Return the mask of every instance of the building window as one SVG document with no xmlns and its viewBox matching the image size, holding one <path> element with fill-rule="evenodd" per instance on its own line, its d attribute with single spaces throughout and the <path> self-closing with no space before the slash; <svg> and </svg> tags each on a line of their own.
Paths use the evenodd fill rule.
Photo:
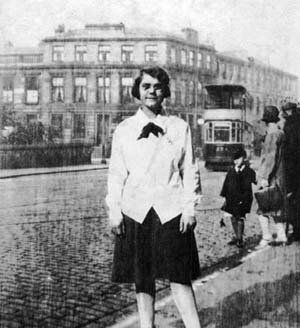
<svg viewBox="0 0 300 328">
<path fill-rule="evenodd" d="M 244 81 L 245 77 L 245 70 L 244 66 L 241 66 L 240 71 L 240 78 L 242 82 Z"/>
<path fill-rule="evenodd" d="M 52 52 L 52 58 L 54 62 L 60 62 L 64 60 L 64 46 L 62 45 L 55 45 L 54 47 L 53 45 Z"/>
<path fill-rule="evenodd" d="M 256 99 L 256 114 L 259 115 L 260 111 L 260 99 L 258 96 Z"/>
<path fill-rule="evenodd" d="M 197 98 L 197 102 L 198 106 L 200 106 L 202 102 L 202 84 L 203 83 L 199 82 L 197 84 L 197 92 L 196 96 Z"/>
<path fill-rule="evenodd" d="M 200 68 L 202 67 L 202 61 L 203 57 L 201 52 L 198 52 L 197 61 L 197 67 Z"/>
<path fill-rule="evenodd" d="M 181 83 L 181 103 L 182 105 L 186 105 L 186 82 L 182 80 Z"/>
<path fill-rule="evenodd" d="M 110 61 L 110 45 L 99 45 L 98 50 L 98 60 L 103 62 Z"/>
<path fill-rule="evenodd" d="M 62 138 L 63 136 L 63 114 L 52 114 L 51 117 L 52 136 L 52 137 L 57 138 Z"/>
<path fill-rule="evenodd" d="M 241 80 L 241 68 L 242 67 L 238 66 L 236 68 L 236 78 L 237 82 L 240 82 Z"/>
<path fill-rule="evenodd" d="M 27 125 L 28 125 L 32 124 L 37 123 L 37 115 L 35 114 L 28 114 L 26 115 L 26 119 Z"/>
<path fill-rule="evenodd" d="M 186 65 L 187 61 L 186 55 L 187 57 L 186 52 L 186 50 L 182 49 L 181 52 L 181 63 L 182 65 Z"/>
<path fill-rule="evenodd" d="M 148 62 L 153 62 L 157 61 L 158 52 L 157 47 L 157 45 L 146 45 L 145 48 L 145 61 Z"/>
<path fill-rule="evenodd" d="M 209 55 L 207 55 L 206 60 L 206 68 L 209 69 L 211 68 L 211 56 Z"/>
<path fill-rule="evenodd" d="M 171 63 L 175 64 L 176 62 L 176 49 L 173 47 L 171 47 L 170 52 L 170 57 Z"/>
<path fill-rule="evenodd" d="M 52 101 L 55 102 L 64 102 L 64 78 L 62 77 L 53 77 L 52 80 Z"/>
<path fill-rule="evenodd" d="M 188 123 L 191 129 L 193 135 L 194 127 L 194 116 L 193 114 L 189 114 L 188 116 L 187 114 L 188 122 Z"/>
<path fill-rule="evenodd" d="M 76 102 L 82 103 L 87 101 L 87 78 L 85 77 L 76 77 L 75 80 L 74 100 Z"/>
<path fill-rule="evenodd" d="M 98 77 L 97 80 L 97 102 L 100 103 L 110 103 L 110 77 L 105 76 L 107 77 L 103 78 L 105 77 Z"/>
<path fill-rule="evenodd" d="M 181 103 L 181 84 L 180 82 L 176 84 L 176 90 L 175 99 L 175 103 L 176 105 L 180 105 Z"/>
<path fill-rule="evenodd" d="M 248 83 L 252 85 L 252 73 L 251 69 L 248 69 L 248 73 L 247 76 L 248 74 L 247 79 Z"/>
<path fill-rule="evenodd" d="M 264 84 L 264 72 L 262 72 L 260 78 L 260 83 L 262 87 Z"/>
<path fill-rule="evenodd" d="M 13 102 L 14 94 L 13 90 L 14 86 L 14 84 L 13 77 L 4 77 L 3 80 L 3 91 L 2 89 L 3 95 L 3 103 L 11 103 Z"/>
<path fill-rule="evenodd" d="M 221 69 L 222 73 L 221 74 L 223 79 L 226 80 L 227 78 L 227 74 L 228 76 L 227 71 L 227 65 L 226 64 L 222 64 Z"/>
<path fill-rule="evenodd" d="M 87 46 L 85 45 L 79 45 L 75 46 L 75 61 L 80 62 L 85 62 L 87 59 Z"/>
<path fill-rule="evenodd" d="M 189 82 L 188 99 L 189 97 L 188 101 L 188 105 L 190 106 L 194 106 L 195 104 L 195 83 L 192 81 Z"/>
<path fill-rule="evenodd" d="M 26 103 L 29 104 L 38 104 L 39 100 L 38 89 L 38 77 L 36 76 L 27 76 L 25 80 L 26 98 Z"/>
<path fill-rule="evenodd" d="M 121 80 L 121 101 L 123 104 L 126 103 L 132 102 L 132 98 L 131 91 L 133 84 L 133 78 L 131 77 L 122 77 Z"/>
<path fill-rule="evenodd" d="M 195 56 L 194 51 L 189 51 L 189 64 L 190 66 L 194 66 L 194 60 Z"/>
<path fill-rule="evenodd" d="M 131 45 L 123 45 L 121 49 L 121 58 L 122 62 L 132 62 L 133 60 L 133 46 Z"/>
<path fill-rule="evenodd" d="M 85 114 L 74 114 L 73 119 L 73 137 L 76 138 L 85 138 L 85 128 L 86 130 L 85 123 Z"/>
<path fill-rule="evenodd" d="M 175 80 L 171 80 L 170 83 L 170 90 L 171 94 L 170 98 L 171 104 L 175 104 L 176 100 L 176 82 Z"/>
</svg>

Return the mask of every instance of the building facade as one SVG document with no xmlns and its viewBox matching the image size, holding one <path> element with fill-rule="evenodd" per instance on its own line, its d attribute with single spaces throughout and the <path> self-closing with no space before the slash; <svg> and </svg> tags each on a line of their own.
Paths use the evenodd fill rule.
<svg viewBox="0 0 300 328">
<path fill-rule="evenodd" d="M 171 78 L 171 96 L 164 104 L 165 110 L 187 119 L 193 128 L 197 128 L 197 119 L 201 114 L 203 98 L 202 88 L 205 83 L 211 83 L 215 77 L 217 69 L 216 52 L 213 46 L 199 44 L 197 31 L 185 28 L 180 36 L 151 32 L 127 30 L 123 24 L 113 25 L 86 25 L 84 29 L 67 31 L 61 26 L 56 31 L 55 35 L 42 40 L 39 50 L 31 54 L 20 53 L 10 48 L 0 56 L 0 76 L 1 104 L 12 109 L 23 117 L 26 122 L 40 121 L 45 125 L 51 125 L 57 127 L 57 139 L 62 142 L 79 141 L 93 142 L 96 146 L 105 143 L 109 147 L 112 131 L 119 122 L 136 111 L 138 104 L 131 96 L 131 89 L 134 80 L 142 66 L 159 65 L 167 69 Z"/>
<path fill-rule="evenodd" d="M 244 86 L 247 90 L 251 97 L 251 103 L 250 110 L 246 113 L 248 122 L 256 126 L 263 114 L 263 108 L 267 105 L 273 105 L 281 108 L 282 104 L 289 101 L 296 102 L 298 101 L 298 77 L 294 75 L 265 64 L 252 57 L 248 57 L 237 53 L 230 52 L 226 53 L 218 53 L 217 57 L 218 59 L 217 79 L 216 80 L 217 84 L 235 84 Z"/>
<path fill-rule="evenodd" d="M 73 142 L 80 141 L 91 142 L 96 145 L 105 145 L 109 150 L 113 130 L 120 121 L 134 113 L 140 104 L 130 96 L 133 82 L 139 71 L 143 66 L 158 65 L 163 67 L 169 72 L 171 79 L 171 97 L 165 101 L 164 107 L 167 112 L 177 115 L 188 121 L 192 129 L 195 143 L 201 144 L 201 128 L 197 123 L 203 112 L 205 98 L 204 85 L 216 83 L 242 83 L 253 95 L 254 116 L 260 114 L 264 103 L 272 103 L 277 104 L 288 97 L 296 97 L 297 77 L 251 60 L 246 61 L 235 57 L 217 53 L 213 45 L 199 43 L 198 32 L 189 28 L 184 29 L 177 35 L 160 32 L 137 30 L 128 30 L 122 23 L 117 25 L 105 24 L 88 24 L 83 29 L 66 31 L 63 26 L 59 26 L 54 35 L 43 39 L 38 49 L 18 49 L 8 46 L 0 56 L 0 110 L 11 111 L 25 122 L 39 121 L 46 125 L 55 127 L 57 142 Z"/>
</svg>

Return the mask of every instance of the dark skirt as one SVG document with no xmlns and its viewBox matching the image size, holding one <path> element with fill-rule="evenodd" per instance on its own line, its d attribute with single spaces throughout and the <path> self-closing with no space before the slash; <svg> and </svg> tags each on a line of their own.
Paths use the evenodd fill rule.
<svg viewBox="0 0 300 328">
<path fill-rule="evenodd" d="M 188 231 L 183 234 L 179 231 L 180 215 L 168 222 L 162 225 L 154 209 L 150 209 L 142 225 L 124 215 L 125 231 L 125 235 L 121 237 L 116 236 L 115 245 L 112 278 L 112 282 L 142 284 L 146 280 L 155 280 L 156 278 L 169 279 L 169 281 L 184 284 L 190 284 L 192 280 L 196 279 L 200 273 L 199 261 L 196 243 L 193 231 Z"/>
</svg>

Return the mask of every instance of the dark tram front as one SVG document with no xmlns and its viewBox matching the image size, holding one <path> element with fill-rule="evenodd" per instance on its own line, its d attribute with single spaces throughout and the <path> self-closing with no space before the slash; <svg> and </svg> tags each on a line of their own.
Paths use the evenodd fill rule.
<svg viewBox="0 0 300 328">
<path fill-rule="evenodd" d="M 250 149 L 253 138 L 253 134 L 251 126 L 247 121 L 247 109 L 250 105 L 251 98 L 246 89 L 240 85 L 207 85 L 206 90 L 207 95 L 206 97 L 204 117 L 204 156 L 206 168 L 220 170 L 226 170 L 232 162 L 232 155 L 235 149 L 242 147 Z"/>
</svg>

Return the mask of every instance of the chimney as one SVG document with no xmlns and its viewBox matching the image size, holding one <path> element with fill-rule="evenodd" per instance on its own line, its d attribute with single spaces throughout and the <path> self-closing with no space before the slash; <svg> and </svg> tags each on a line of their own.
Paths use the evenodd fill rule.
<svg viewBox="0 0 300 328">
<path fill-rule="evenodd" d="M 185 28 L 181 30 L 184 35 L 184 37 L 186 40 L 187 41 L 194 44 L 198 44 L 199 43 L 199 39 L 198 32 L 195 30 L 191 28 Z"/>
<path fill-rule="evenodd" d="M 58 25 L 58 26 L 55 30 L 55 34 L 58 35 L 56 34 L 61 34 L 65 32 L 65 25 L 63 24 L 62 24 Z"/>
</svg>

